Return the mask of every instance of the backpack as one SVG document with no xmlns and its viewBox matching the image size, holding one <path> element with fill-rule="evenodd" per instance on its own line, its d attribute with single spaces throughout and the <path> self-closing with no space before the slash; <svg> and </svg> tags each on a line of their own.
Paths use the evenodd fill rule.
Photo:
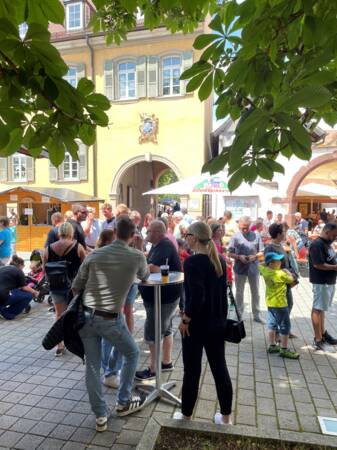
<svg viewBox="0 0 337 450">
<path fill-rule="evenodd" d="M 69 261 L 61 260 L 73 244 L 71 246 L 67 247 L 64 252 L 62 256 L 59 256 L 59 261 L 53 261 L 45 263 L 45 271 L 50 290 L 51 291 L 66 291 L 70 289 L 71 285 L 71 281 L 68 274 L 68 269 Z M 50 251 L 50 245 L 49 247 L 49 253 Z"/>
</svg>

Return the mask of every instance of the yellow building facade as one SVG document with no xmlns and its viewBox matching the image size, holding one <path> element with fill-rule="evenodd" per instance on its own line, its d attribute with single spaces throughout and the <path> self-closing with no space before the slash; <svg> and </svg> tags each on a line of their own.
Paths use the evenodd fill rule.
<svg viewBox="0 0 337 450">
<path fill-rule="evenodd" d="M 73 161 L 70 154 L 59 168 L 52 167 L 47 159 L 34 160 L 18 153 L 9 158 L 0 158 L 0 192 L 19 186 L 30 188 L 64 188 L 111 202 L 113 206 L 122 202 L 144 214 L 154 207 L 156 200 L 141 194 L 157 186 L 160 175 L 171 168 L 179 179 L 198 174 L 208 156 L 206 148 L 212 120 L 210 103 L 200 102 L 196 93 L 185 93 L 186 82 L 179 81 L 179 75 L 199 57 L 192 46 L 196 36 L 204 31 L 203 24 L 192 35 L 172 34 L 162 27 L 150 32 L 140 24 L 120 46 L 112 45 L 107 47 L 103 33 L 95 35 L 85 28 L 72 31 L 67 25 L 70 19 L 66 19 L 65 28 L 52 30 L 52 40 L 69 67 L 67 80 L 75 86 L 82 76 L 93 79 L 97 92 L 107 95 L 111 101 L 111 107 L 108 113 L 110 125 L 106 128 L 97 128 L 97 142 L 90 149 L 80 144 L 79 161 Z M 202 211 L 201 196 L 189 199 L 182 199 L 186 203 L 190 201 L 189 210 L 197 216 Z M 64 6 L 77 5 L 83 6 L 82 25 L 89 21 L 90 9 L 85 1 L 69 1 Z M 47 223 L 43 216 L 34 221 Z M 71 17 L 68 10 L 65 18 Z"/>
</svg>

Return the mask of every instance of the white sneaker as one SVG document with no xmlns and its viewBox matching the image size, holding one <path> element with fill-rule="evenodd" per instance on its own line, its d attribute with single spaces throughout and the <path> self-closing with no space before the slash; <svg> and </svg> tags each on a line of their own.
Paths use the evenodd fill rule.
<svg viewBox="0 0 337 450">
<path fill-rule="evenodd" d="M 173 419 L 178 420 L 186 420 L 184 416 L 180 411 L 176 411 L 173 416 Z"/>
<path fill-rule="evenodd" d="M 107 430 L 107 421 L 108 421 L 106 416 L 102 416 L 104 417 L 100 417 L 96 418 L 96 431 L 99 432 L 103 432 Z"/>
<path fill-rule="evenodd" d="M 222 425 L 224 426 L 233 425 L 232 421 L 231 420 L 227 423 L 224 422 L 223 417 L 221 413 L 217 412 L 214 417 L 214 423 L 217 425 Z"/>
<path fill-rule="evenodd" d="M 104 377 L 103 384 L 108 387 L 116 389 L 119 388 L 120 382 L 120 377 L 117 375 L 112 375 L 109 377 Z"/>
</svg>

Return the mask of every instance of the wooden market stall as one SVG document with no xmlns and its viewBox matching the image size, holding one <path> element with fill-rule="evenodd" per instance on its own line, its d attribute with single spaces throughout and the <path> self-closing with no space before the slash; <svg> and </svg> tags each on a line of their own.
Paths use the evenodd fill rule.
<svg viewBox="0 0 337 450">
<path fill-rule="evenodd" d="M 7 215 L 9 210 L 13 208 L 17 213 L 18 221 L 16 231 L 16 251 L 30 252 L 35 249 L 43 248 L 49 231 L 51 227 L 51 215 L 55 212 L 61 212 L 63 215 L 67 210 L 71 210 L 74 204 L 82 204 L 95 208 L 97 215 L 99 212 L 99 203 L 104 201 L 95 197 L 72 190 L 64 188 L 17 187 L 0 192 L 0 215 Z"/>
</svg>

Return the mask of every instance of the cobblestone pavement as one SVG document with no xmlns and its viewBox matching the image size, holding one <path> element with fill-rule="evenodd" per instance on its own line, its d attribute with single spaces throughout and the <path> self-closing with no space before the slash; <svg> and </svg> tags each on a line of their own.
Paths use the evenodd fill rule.
<svg viewBox="0 0 337 450">
<path fill-rule="evenodd" d="M 33 304 L 32 312 L 13 321 L 0 321 L 1 332 L 0 353 L 0 448 L 31 449 L 97 449 L 130 450 L 135 448 L 141 437 L 149 417 L 171 417 L 175 407 L 163 402 L 153 403 L 143 410 L 126 418 L 110 418 L 107 432 L 99 434 L 94 431 L 94 417 L 91 413 L 84 382 L 84 367 L 79 359 L 68 353 L 63 358 L 55 358 L 54 353 L 45 351 L 41 346 L 41 339 L 53 321 L 53 314 L 47 311 L 49 307 L 45 304 Z M 283 360 L 277 355 L 267 355 L 265 326 L 251 322 L 251 316 L 247 313 L 246 320 L 247 338 L 239 345 L 227 345 L 226 354 L 234 389 L 234 422 L 270 430 L 277 429 L 294 431 L 295 440 L 301 431 L 320 433 L 317 415 L 337 416 L 337 354 L 325 354 L 313 353 L 311 346 L 313 336 L 310 323 L 311 289 L 307 280 L 302 279 L 301 285 L 294 289 L 294 309 L 292 315 L 293 332 L 299 337 L 290 343 L 302 355 L 299 361 Z M 210 422 L 217 408 L 215 391 L 211 374 L 205 360 L 199 398 L 195 410 L 195 420 Z M 170 374 L 165 374 L 164 378 L 178 381 L 173 391 L 179 396 L 183 371 L 180 348 L 180 338 L 176 332 L 174 350 L 175 370 Z M 142 327 L 145 314 L 139 297 L 136 302 L 136 338 L 142 350 L 140 365 L 146 366 L 148 355 L 146 347 L 142 342 Z M 337 335 L 337 308 L 335 303 L 328 315 L 327 328 L 332 335 Z M 115 403 L 115 390 L 103 387 L 110 405 Z M 246 297 L 249 303 L 249 294 L 247 290 Z M 264 291 L 261 283 L 261 296 Z"/>
</svg>

